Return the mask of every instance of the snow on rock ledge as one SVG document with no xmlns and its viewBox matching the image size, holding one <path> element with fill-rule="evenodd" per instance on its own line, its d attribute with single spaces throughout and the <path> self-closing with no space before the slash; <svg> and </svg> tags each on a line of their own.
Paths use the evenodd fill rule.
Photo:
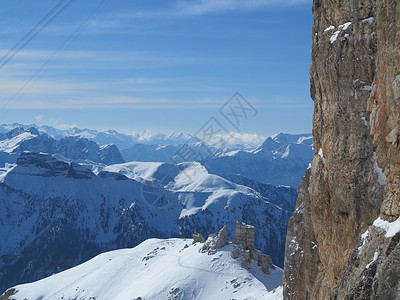
<svg viewBox="0 0 400 300">
<path fill-rule="evenodd" d="M 400 233 L 400 217 L 396 220 L 392 222 L 389 222 L 384 220 L 379 217 L 379 218 L 374 221 L 373 226 L 381 228 L 386 231 L 386 233 L 385 237 L 387 237 L 387 238 L 395 236 L 399 231 Z"/>
</svg>

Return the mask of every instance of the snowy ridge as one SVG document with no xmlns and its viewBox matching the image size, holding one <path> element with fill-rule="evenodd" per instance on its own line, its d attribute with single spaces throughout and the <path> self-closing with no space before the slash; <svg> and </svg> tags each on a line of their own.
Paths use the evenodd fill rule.
<svg viewBox="0 0 400 300">
<path fill-rule="evenodd" d="M 23 299 L 31 300 L 38 299 L 46 300 L 61 299 L 95 299 L 100 300 L 117 299 L 121 300 L 138 299 L 146 300 L 155 299 L 183 299 L 187 300 L 232 299 L 283 299 L 281 286 L 283 270 L 279 268 L 272 269 L 269 275 L 265 275 L 255 263 L 248 269 L 242 268 L 240 259 L 234 260 L 231 255 L 232 244 L 220 249 L 212 256 L 201 252 L 201 243 L 192 244 L 193 239 L 169 239 L 165 240 L 155 239 L 149 239 L 132 249 L 125 249 L 104 253 L 78 266 L 36 282 L 17 286 L 13 289 L 16 293 L 11 297 L 16 300 Z"/>
</svg>

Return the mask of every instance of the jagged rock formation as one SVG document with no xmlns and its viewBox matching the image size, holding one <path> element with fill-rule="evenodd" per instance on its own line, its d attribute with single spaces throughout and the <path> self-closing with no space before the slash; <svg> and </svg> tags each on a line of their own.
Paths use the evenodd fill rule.
<svg viewBox="0 0 400 300">
<path fill-rule="evenodd" d="M 299 197 L 294 215 L 289 224 L 286 245 L 284 294 L 286 299 L 396 299 L 400 298 L 399 285 L 400 266 L 398 260 L 400 253 L 400 235 L 396 230 L 396 223 L 387 222 L 398 220 L 399 214 L 400 154 L 399 150 L 400 90 L 400 5 L 397 0 L 365 0 L 333 1 L 315 0 L 313 6 L 314 15 L 312 61 L 310 72 L 311 93 L 314 103 L 313 131 L 315 155 L 298 190 Z"/>
<path fill-rule="evenodd" d="M 235 244 L 237 244 L 241 245 L 247 249 L 253 245 L 255 229 L 254 226 L 248 225 L 238 220 L 236 224 L 236 235 L 234 241 Z"/>
<path fill-rule="evenodd" d="M 206 241 L 206 240 L 201 233 L 198 233 L 196 232 L 192 234 L 193 242 L 194 243 L 198 243 L 196 242 L 203 243 Z"/>
<path fill-rule="evenodd" d="M 253 244 L 255 231 L 255 227 L 244 223 L 243 224 L 239 219 L 236 224 L 236 234 L 233 243 L 233 247 L 231 252 L 231 256 L 234 260 L 240 258 L 242 261 L 241 265 L 245 268 L 249 269 L 253 261 L 260 267 L 264 274 L 270 274 L 270 269 L 275 269 L 270 256 L 265 254 L 254 248 Z M 217 249 L 219 249 L 225 246 L 229 243 L 227 239 L 228 235 L 227 227 L 225 225 L 217 235 L 214 233 L 210 234 L 205 242 L 201 234 L 195 233 L 193 235 L 193 244 L 199 242 L 204 244 L 201 251 L 210 255 L 214 255 Z"/>
<path fill-rule="evenodd" d="M 227 228 L 225 225 L 219 232 L 217 235 L 211 233 L 205 242 L 202 248 L 202 252 L 206 252 L 210 255 L 215 254 L 217 249 L 219 249 L 223 247 L 228 244 L 228 239 L 227 241 L 228 233 Z"/>
</svg>

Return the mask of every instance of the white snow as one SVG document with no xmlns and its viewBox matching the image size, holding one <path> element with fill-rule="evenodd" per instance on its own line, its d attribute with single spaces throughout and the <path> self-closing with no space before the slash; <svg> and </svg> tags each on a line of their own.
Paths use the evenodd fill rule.
<svg viewBox="0 0 400 300">
<path fill-rule="evenodd" d="M 322 148 L 321 147 L 318 153 L 318 154 L 322 159 L 324 164 L 325 164 L 325 160 Z"/>
<path fill-rule="evenodd" d="M 359 248 L 358 246 L 359 253 L 364 245 L 365 245 L 367 237 L 368 237 L 369 233 L 368 229 L 366 232 L 364 232 L 361 236 L 362 240 L 362 244 Z"/>
<path fill-rule="evenodd" d="M 228 245 L 218 251 L 213 256 L 200 252 L 202 245 L 199 243 L 192 245 L 192 239 L 150 239 L 134 248 L 118 250 L 104 253 L 78 266 L 36 282 L 14 287 L 18 291 L 12 298 L 16 300 L 33 299 L 49 300 L 54 299 L 92 299 L 101 300 L 116 299 L 120 300 L 141 298 L 146 299 L 195 299 L 199 300 L 220 299 L 283 299 L 281 286 L 283 270 L 279 268 L 272 270 L 269 275 L 265 275 L 256 264 L 252 264 L 250 268 L 246 269 L 241 266 L 241 260 L 231 258 L 230 252 L 233 245 Z"/>
<path fill-rule="evenodd" d="M 153 175 L 162 164 L 158 162 L 127 162 L 129 163 L 116 164 L 108 166 L 102 169 L 102 170 L 110 172 L 120 173 L 131 179 L 137 180 L 141 182 L 143 180 L 147 180 L 151 179 Z"/>
<path fill-rule="evenodd" d="M 392 222 L 389 222 L 384 220 L 379 217 L 379 218 L 374 221 L 373 226 L 381 228 L 386 231 L 385 237 L 391 237 L 395 236 L 399 231 L 400 233 L 400 217 L 396 220 Z"/>
<path fill-rule="evenodd" d="M 296 143 L 297 144 L 302 144 L 306 141 L 312 141 L 313 137 L 314 136 L 302 136 L 301 138 L 300 136 Z"/>
<path fill-rule="evenodd" d="M 5 139 L 7 140 L 0 141 L 0 150 L 5 152 L 10 153 L 17 148 L 22 141 L 28 140 L 33 138 L 37 136 L 29 132 L 24 132 L 10 139 Z"/>
<path fill-rule="evenodd" d="M 345 31 L 352 23 L 351 22 L 347 22 L 343 24 L 338 26 L 338 30 L 334 32 L 332 36 L 330 38 L 330 43 L 333 44 L 337 39 L 341 31 Z M 325 30 L 323 31 L 325 31 L 335 28 L 332 25 Z M 349 36 L 347 33 L 345 37 L 347 37 Z M 331 27 L 332 27 L 334 28 L 330 28 Z"/>
<path fill-rule="evenodd" d="M 386 179 L 385 175 L 380 167 L 378 166 L 377 161 L 376 153 L 374 152 L 373 156 L 374 164 L 374 170 L 375 172 L 378 176 L 378 183 L 381 185 L 386 185 Z"/>
<path fill-rule="evenodd" d="M 304 203 L 303 201 L 300 205 L 300 206 L 297 207 L 295 211 L 295 213 L 300 213 L 298 214 L 303 213 L 304 213 Z"/>
<path fill-rule="evenodd" d="M 348 22 L 342 25 L 339 25 L 339 29 L 346 30 L 347 30 L 347 28 L 353 23 L 350 22 Z"/>
<path fill-rule="evenodd" d="M 332 30 L 336 27 L 332 25 L 331 25 L 325 29 L 324 28 L 324 32 L 331 30 Z"/>
<path fill-rule="evenodd" d="M 374 255 L 373 259 L 370 263 L 366 265 L 366 269 L 367 269 L 377 260 L 379 256 L 379 252 L 375 252 Z"/>
<path fill-rule="evenodd" d="M 6 175 L 16 167 L 16 164 L 12 164 L 6 163 L 4 167 L 2 168 L 0 168 L 0 182 L 3 182 L 5 177 L 6 177 Z"/>
<path fill-rule="evenodd" d="M 330 43 L 332 44 L 336 41 L 338 36 L 340 32 L 341 31 L 338 31 L 334 32 L 334 33 L 330 38 Z"/>
<path fill-rule="evenodd" d="M 363 19 L 362 22 L 366 22 L 370 24 L 372 24 L 372 23 L 374 19 L 373 17 L 368 17 L 370 18 Z"/>
</svg>

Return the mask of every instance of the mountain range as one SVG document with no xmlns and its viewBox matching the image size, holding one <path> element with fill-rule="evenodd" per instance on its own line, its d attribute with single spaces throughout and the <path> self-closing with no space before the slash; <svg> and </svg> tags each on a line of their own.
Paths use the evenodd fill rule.
<svg viewBox="0 0 400 300">
<path fill-rule="evenodd" d="M 0 223 L 1 227 L 0 242 L 0 290 L 16 284 L 36 280 L 76 265 L 102 252 L 122 248 L 135 246 L 149 238 L 188 237 L 195 231 L 205 234 L 216 231 L 225 224 L 232 233 L 236 222 L 240 219 L 256 227 L 255 246 L 264 252 L 270 254 L 275 264 L 282 267 L 287 223 L 292 213 L 296 197 L 295 191 L 288 187 L 277 187 L 238 178 L 232 182 L 218 175 L 210 174 L 204 166 L 196 162 L 176 164 L 137 162 L 110 165 L 88 162 L 78 163 L 60 156 L 42 153 L 21 152 L 14 164 L 8 162 L 0 171 Z M 250 183 L 259 190 L 244 186 Z"/>
<path fill-rule="evenodd" d="M 0 290 L 22 283 L 36 280 L 77 265 L 103 252 L 128 247 L 134 247 L 149 238 L 188 238 L 196 231 L 205 235 L 226 225 L 231 236 L 237 219 L 257 227 L 254 244 L 260 250 L 269 254 L 276 265 L 282 268 L 287 224 L 293 212 L 297 196 L 295 189 L 285 186 L 276 186 L 247 177 L 239 167 L 235 170 L 223 165 L 247 160 L 252 161 L 256 156 L 262 161 L 277 162 L 286 158 L 294 160 L 312 148 L 311 140 L 306 136 L 276 135 L 253 150 L 222 151 L 207 162 L 159 162 L 133 161 L 125 162 L 117 147 L 113 144 L 99 145 L 94 141 L 80 135 L 53 136 L 34 127 L 19 126 L 0 132 L 0 280 Z M 175 150 L 182 145 L 177 137 L 176 144 L 164 145 Z M 214 165 L 218 161 L 219 171 Z M 160 154 L 157 149 L 152 155 Z M 204 143 L 196 141 L 193 145 Z M 290 153 L 293 148 L 296 154 Z"/>
<path fill-rule="evenodd" d="M 143 134 L 125 134 L 112 130 L 102 132 L 89 129 L 72 128 L 63 130 L 48 126 L 24 125 L 16 124 L 0 124 L 0 133 L 7 135 L 28 132 L 5 145 L 5 147 L 0 146 L 0 150 L 16 153 L 26 150 L 49 153 L 57 153 L 65 157 L 76 159 L 88 160 L 109 164 L 132 161 L 178 163 L 188 161 L 187 153 L 194 153 L 189 157 L 189 161 L 197 161 L 202 163 L 210 173 L 221 175 L 230 174 L 239 174 L 254 180 L 275 185 L 285 185 L 297 188 L 307 166 L 314 154 L 312 134 L 301 134 L 297 135 L 280 133 L 268 138 L 262 143 L 257 146 L 246 144 L 227 145 L 222 148 L 216 148 L 188 134 L 177 133 L 168 135 L 159 133 L 147 136 Z M 8 150 L 12 144 L 20 142 L 28 144 L 20 146 L 14 150 Z M 4 154 L 0 152 L 0 162 Z M 37 135 L 36 139 L 32 139 L 33 135 Z"/>
</svg>

